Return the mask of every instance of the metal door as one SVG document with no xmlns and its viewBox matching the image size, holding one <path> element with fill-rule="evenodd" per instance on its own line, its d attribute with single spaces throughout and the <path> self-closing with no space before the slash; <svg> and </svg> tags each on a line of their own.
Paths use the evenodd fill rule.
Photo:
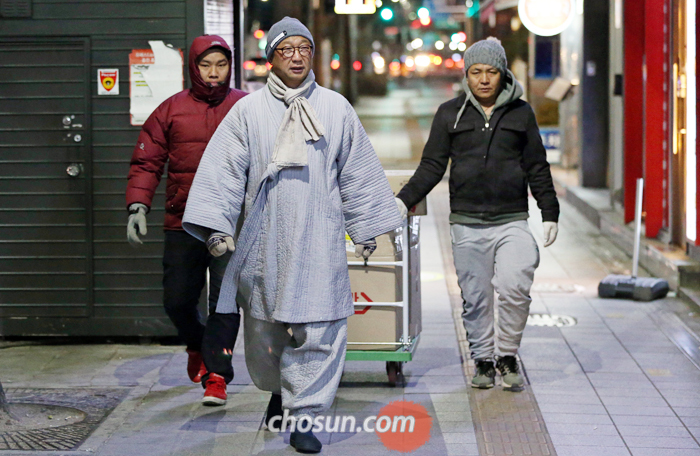
<svg viewBox="0 0 700 456">
<path fill-rule="evenodd" d="M 91 201 L 89 147 L 89 40 L 85 38 L 1 38 L 0 43 L 0 317 L 72 317 L 89 315 L 92 299 L 91 248 Z"/>
</svg>

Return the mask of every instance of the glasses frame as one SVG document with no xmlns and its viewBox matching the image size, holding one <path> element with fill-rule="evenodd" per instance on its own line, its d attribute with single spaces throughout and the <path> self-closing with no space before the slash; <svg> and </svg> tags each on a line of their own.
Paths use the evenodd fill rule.
<svg viewBox="0 0 700 456">
<path fill-rule="evenodd" d="M 286 46 L 280 50 L 279 48 L 275 50 L 282 57 L 286 59 L 294 58 L 293 57 L 298 50 L 300 57 L 310 57 L 313 53 L 314 49 L 312 45 L 308 44 L 303 44 L 299 46 Z M 303 55 L 301 48 L 303 47 L 308 47 L 309 51 L 308 55 Z M 285 57 L 285 49 L 288 53 L 289 49 L 292 49 L 292 53 Z"/>
</svg>

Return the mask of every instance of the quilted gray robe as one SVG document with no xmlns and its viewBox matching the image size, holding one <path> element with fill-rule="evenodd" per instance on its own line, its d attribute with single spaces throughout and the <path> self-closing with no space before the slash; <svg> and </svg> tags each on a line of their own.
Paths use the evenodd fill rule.
<svg viewBox="0 0 700 456">
<path fill-rule="evenodd" d="M 204 242 L 212 230 L 237 236 L 236 249 L 225 273 L 217 308 L 218 313 L 237 312 L 236 302 L 246 307 L 253 318 L 273 322 L 302 323 L 337 320 L 351 316 L 354 311 L 350 288 L 345 246 L 345 231 L 356 244 L 400 227 L 401 220 L 390 188 L 379 161 L 355 112 L 345 98 L 314 83 L 306 95 L 325 129 L 325 135 L 315 142 L 307 142 L 308 166 L 279 169 L 271 163 L 275 139 L 286 108 L 284 102 L 275 98 L 266 87 L 238 101 L 222 122 L 206 148 L 190 191 L 183 222 L 183 229 Z M 244 222 L 237 232 L 239 217 L 244 217 Z"/>
</svg>

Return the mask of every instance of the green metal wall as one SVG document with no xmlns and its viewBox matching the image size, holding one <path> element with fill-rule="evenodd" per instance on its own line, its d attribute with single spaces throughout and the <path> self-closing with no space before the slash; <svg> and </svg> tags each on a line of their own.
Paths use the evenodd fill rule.
<svg viewBox="0 0 700 456">
<path fill-rule="evenodd" d="M 154 336 L 175 334 L 162 309 L 162 232 L 164 197 L 161 185 L 148 218 L 149 232 L 141 249 L 132 249 L 126 241 L 125 189 L 130 157 L 140 129 L 129 124 L 129 79 L 128 56 L 132 49 L 149 49 L 148 40 L 161 40 L 183 50 L 186 59 L 188 44 L 204 30 L 204 1 L 120 0 L 34 0 L 31 4 L 31 18 L 0 17 L 0 335 L 139 335 Z M 97 73 L 97 69 L 119 68 L 120 96 L 97 96 Z M 82 166 L 80 176 L 73 178 L 67 175 L 66 168 L 73 163 Z M 63 117 L 75 115 L 70 125 L 63 125 Z"/>
</svg>

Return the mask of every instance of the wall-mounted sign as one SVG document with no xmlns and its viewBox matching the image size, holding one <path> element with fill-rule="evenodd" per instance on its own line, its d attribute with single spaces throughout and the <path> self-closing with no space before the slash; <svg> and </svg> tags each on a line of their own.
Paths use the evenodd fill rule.
<svg viewBox="0 0 700 456">
<path fill-rule="evenodd" d="M 97 95 L 119 95 L 119 73 L 118 69 L 98 69 L 97 88 Z"/>
<path fill-rule="evenodd" d="M 129 54 L 130 76 L 130 105 L 131 125 L 143 125 L 152 112 L 164 101 L 171 96 L 183 90 L 184 85 L 183 72 L 183 56 L 181 51 L 166 45 L 161 41 L 149 41 L 150 49 L 135 49 Z"/>
<path fill-rule="evenodd" d="M 374 14 L 376 11 L 376 7 L 375 0 L 336 0 L 334 10 L 336 14 Z"/>
<path fill-rule="evenodd" d="M 544 36 L 551 36 L 559 34 L 567 28 L 573 21 L 576 13 L 575 8 L 575 0 L 519 0 L 518 7 L 519 17 L 528 30 L 537 35 Z"/>
</svg>

